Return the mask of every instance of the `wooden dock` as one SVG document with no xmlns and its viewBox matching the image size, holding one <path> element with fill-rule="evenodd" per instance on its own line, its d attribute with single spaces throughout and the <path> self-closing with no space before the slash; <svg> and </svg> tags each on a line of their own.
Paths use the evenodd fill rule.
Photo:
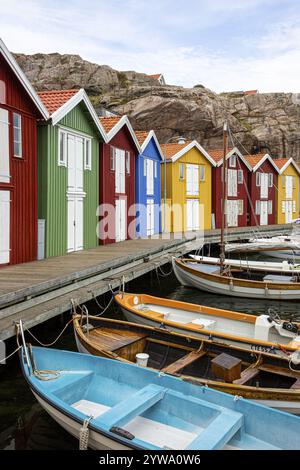
<svg viewBox="0 0 300 470">
<path fill-rule="evenodd" d="M 14 335 L 15 331 L 15 323 L 21 318 L 27 328 L 31 327 L 71 309 L 71 299 L 75 299 L 80 304 L 105 293 L 111 288 L 117 288 L 123 280 L 127 282 L 143 275 L 169 262 L 172 255 L 185 254 L 199 247 L 199 234 L 193 232 L 184 238 L 169 237 L 167 233 L 156 238 L 131 240 L 72 253 L 59 257 L 49 258 L 45 260 L 0 268 L 0 340 L 4 340 Z M 253 236 L 251 227 L 228 229 L 228 240 L 238 240 Z M 274 235 L 289 231 L 290 226 L 277 226 L 266 226 L 264 233 Z M 220 230 L 211 230 L 204 233 L 205 243 L 219 242 Z"/>
</svg>

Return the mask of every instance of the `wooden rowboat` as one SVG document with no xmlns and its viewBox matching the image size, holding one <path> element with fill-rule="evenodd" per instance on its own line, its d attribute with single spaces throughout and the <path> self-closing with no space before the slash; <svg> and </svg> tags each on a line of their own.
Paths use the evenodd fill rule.
<svg viewBox="0 0 300 470">
<path fill-rule="evenodd" d="M 138 325 L 133 323 L 90 316 L 86 316 L 74 315 L 73 320 L 76 341 L 79 352 L 86 353 L 126 362 L 135 363 L 137 354 L 146 353 L 149 357 L 147 366 L 165 373 L 178 376 L 195 384 L 208 386 L 221 391 L 251 399 L 276 408 L 298 414 L 300 413 L 300 371 L 290 371 L 288 360 L 264 353 L 253 354 L 253 351 L 226 345 L 207 340 L 197 339 L 191 336 L 182 335 L 162 329 Z M 218 368 L 219 363 L 223 366 Z"/>
<path fill-rule="evenodd" d="M 206 291 L 218 294 L 236 297 L 242 297 L 259 299 L 282 300 L 300 300 L 300 277 L 298 272 L 292 272 L 288 275 L 270 274 L 265 275 L 262 271 L 255 272 L 246 268 L 234 267 L 221 271 L 221 267 L 217 264 L 206 263 L 201 261 L 196 261 L 188 258 L 186 259 L 173 258 L 172 261 L 174 272 L 179 282 L 183 285 L 197 288 Z"/>
<path fill-rule="evenodd" d="M 300 349 L 300 323 L 284 322 L 269 315 L 262 315 L 258 316 L 183 302 L 164 298 L 160 298 L 144 294 L 133 294 L 122 292 L 114 296 L 115 300 L 122 310 L 127 320 L 134 322 L 156 327 L 163 327 L 178 333 L 191 335 L 203 339 L 212 338 L 217 341 L 247 349 L 261 350 L 284 357 L 288 354 Z"/>
<path fill-rule="evenodd" d="M 227 449 L 235 450 L 272 449 L 298 449 L 300 445 L 300 417 L 268 408 L 254 402 L 235 397 L 209 388 L 197 386 L 170 375 L 160 373 L 151 369 L 100 357 L 55 349 L 35 347 L 29 348 L 24 344 L 20 353 L 22 372 L 32 392 L 43 408 L 63 427 L 74 436 L 80 439 L 81 448 L 108 449 L 173 450 L 177 449 L 196 450 Z M 269 432 L 274 429 L 280 432 Z"/>
</svg>

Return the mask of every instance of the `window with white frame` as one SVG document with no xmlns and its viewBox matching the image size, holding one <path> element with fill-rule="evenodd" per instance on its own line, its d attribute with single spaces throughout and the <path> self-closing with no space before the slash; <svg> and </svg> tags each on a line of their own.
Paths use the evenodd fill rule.
<svg viewBox="0 0 300 470">
<path fill-rule="evenodd" d="M 259 187 L 261 186 L 261 172 L 257 172 L 256 175 L 256 186 Z"/>
<path fill-rule="evenodd" d="M 256 215 L 260 215 L 261 209 L 261 201 L 259 200 L 256 201 L 255 209 L 255 213 Z"/>
<path fill-rule="evenodd" d="M 296 202 L 294 199 L 292 205 L 293 203 L 293 213 L 297 212 L 296 211 Z"/>
<path fill-rule="evenodd" d="M 243 184 L 243 170 L 239 169 L 238 172 L 237 176 L 237 180 L 238 184 Z"/>
<path fill-rule="evenodd" d="M 273 175 L 274 174 L 270 173 L 268 175 L 268 185 L 270 188 L 273 187 Z"/>
<path fill-rule="evenodd" d="M 200 165 L 200 181 L 203 182 L 205 181 L 205 165 Z"/>
<path fill-rule="evenodd" d="M 180 163 L 179 170 L 180 175 L 179 173 L 179 179 L 182 180 L 184 179 L 184 164 L 182 163 Z"/>
<path fill-rule="evenodd" d="M 292 176 L 293 185 L 293 189 L 297 188 L 296 187 L 296 177 L 294 176 Z"/>
<path fill-rule="evenodd" d="M 59 144 L 58 161 L 58 165 L 61 166 L 67 166 L 67 133 L 61 130 L 59 130 Z"/>
<path fill-rule="evenodd" d="M 126 151 L 125 154 L 126 169 L 126 173 L 129 174 L 130 174 L 130 152 L 128 151 Z"/>
<path fill-rule="evenodd" d="M 13 113 L 13 134 L 14 152 L 14 156 L 17 157 L 21 158 L 22 156 L 22 132 L 21 115 L 16 113 Z"/>
<path fill-rule="evenodd" d="M 116 149 L 112 146 L 110 146 L 110 169 L 111 171 L 115 171 L 116 152 Z"/>
<path fill-rule="evenodd" d="M 144 166 L 143 164 L 144 169 L 143 167 L 144 173 L 145 178 L 147 175 L 147 160 L 148 159 L 144 158 Z"/>
<path fill-rule="evenodd" d="M 157 178 L 157 163 L 155 160 L 154 165 L 154 178 Z"/>
<path fill-rule="evenodd" d="M 84 168 L 87 170 L 91 170 L 92 165 L 92 161 L 91 144 L 91 140 L 86 138 L 85 141 L 85 157 L 84 161 L 85 163 Z"/>
<path fill-rule="evenodd" d="M 286 202 L 284 199 L 281 204 L 281 212 L 284 213 L 285 213 L 286 206 Z"/>
<path fill-rule="evenodd" d="M 268 213 L 269 215 L 273 213 L 273 202 L 272 200 L 268 200 Z"/>
<path fill-rule="evenodd" d="M 229 166 L 232 167 L 236 167 L 236 155 L 231 155 L 233 156 L 230 156 L 229 162 Z"/>
</svg>

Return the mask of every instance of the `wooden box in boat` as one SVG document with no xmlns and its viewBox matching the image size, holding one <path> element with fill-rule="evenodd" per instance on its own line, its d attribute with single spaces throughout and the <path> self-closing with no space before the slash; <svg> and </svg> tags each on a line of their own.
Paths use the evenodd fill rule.
<svg viewBox="0 0 300 470">
<path fill-rule="evenodd" d="M 115 296 L 115 300 L 122 310 L 127 320 L 155 327 L 163 326 L 178 333 L 187 334 L 203 339 L 211 337 L 217 341 L 255 350 L 265 350 L 277 355 L 286 356 L 286 352 L 292 352 L 300 348 L 300 335 L 283 329 L 281 324 L 269 320 L 268 314 L 258 316 L 199 305 L 142 294 L 119 293 Z M 300 329 L 300 324 L 295 323 L 296 328 Z"/>
<path fill-rule="evenodd" d="M 159 370 L 165 373 L 179 376 L 198 385 L 208 385 L 218 390 L 256 400 L 268 405 L 296 413 L 300 413 L 300 371 L 290 371 L 288 360 L 266 353 L 253 353 L 253 351 L 218 343 L 214 341 L 198 339 L 192 336 L 179 334 L 160 328 L 155 328 L 122 321 L 90 316 L 88 320 L 89 324 L 88 329 L 86 324 L 87 318 L 74 314 L 73 321 L 77 346 L 79 351 L 118 360 L 124 363 L 135 363 L 137 354 L 146 352 L 149 356 L 148 367 Z M 220 360 L 224 354 L 229 355 L 230 361 L 238 363 L 241 370 L 229 379 L 230 374 L 218 374 L 212 363 Z M 227 368 L 223 361 L 222 365 Z"/>
</svg>

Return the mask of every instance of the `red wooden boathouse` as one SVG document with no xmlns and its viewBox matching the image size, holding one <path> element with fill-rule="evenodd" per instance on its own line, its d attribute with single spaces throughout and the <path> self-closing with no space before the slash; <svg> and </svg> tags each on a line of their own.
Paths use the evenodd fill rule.
<svg viewBox="0 0 300 470">
<path fill-rule="evenodd" d="M 236 147 L 229 151 L 226 158 L 227 168 L 227 227 L 242 227 L 247 226 L 248 216 L 248 179 L 251 169 L 251 167 L 245 158 Z M 215 161 L 217 165 L 212 168 L 212 228 L 221 228 L 222 212 L 222 182 L 223 160 L 223 150 L 209 150 L 208 153 Z"/>
<path fill-rule="evenodd" d="M 250 215 L 249 222 L 251 226 L 258 225 L 266 225 L 275 224 L 277 219 L 277 191 L 278 169 L 271 157 L 268 154 L 260 153 L 258 154 L 246 156 L 246 159 L 251 166 L 252 170 L 249 176 L 249 182 L 250 202 L 249 213 Z"/>
<path fill-rule="evenodd" d="M 101 123 L 106 133 L 107 139 L 107 143 L 100 143 L 100 204 L 102 208 L 99 214 L 101 218 L 100 228 L 98 230 L 98 234 L 101 244 L 106 244 L 134 238 L 136 233 L 135 220 L 135 193 L 136 161 L 138 156 L 141 151 L 139 143 L 127 116 L 105 117 L 100 118 Z M 109 208 L 113 208 L 113 213 Z M 110 206 L 105 208 L 105 205 Z"/>
<path fill-rule="evenodd" d="M 0 39 L 0 266 L 25 262 L 36 259 L 37 255 L 37 124 L 38 119 L 47 119 L 48 113 L 24 74 L 11 54 Z"/>
</svg>

